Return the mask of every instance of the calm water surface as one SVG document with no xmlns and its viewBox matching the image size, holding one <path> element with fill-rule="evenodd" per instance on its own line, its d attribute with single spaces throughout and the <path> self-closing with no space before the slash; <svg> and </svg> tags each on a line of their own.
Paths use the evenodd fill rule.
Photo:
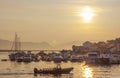
<svg viewBox="0 0 120 78">
<path fill-rule="evenodd" d="M 0 78 L 120 78 L 120 65 L 104 66 L 88 66 L 83 63 L 73 63 L 69 62 L 65 63 L 61 63 L 61 65 L 63 68 L 66 67 L 74 67 L 74 70 L 70 73 L 72 74 L 66 75 L 57 76 L 47 75 L 40 75 L 34 76 L 33 72 L 33 68 L 35 67 L 40 68 L 46 68 L 51 67 L 51 68 L 55 66 L 56 65 L 52 62 L 41 62 L 43 61 L 38 62 L 24 63 L 19 63 L 7 61 L 1 61 L 1 59 L 6 58 L 4 59 L 8 59 L 8 53 L 2 53 L 4 52 L 0 53 Z"/>
</svg>

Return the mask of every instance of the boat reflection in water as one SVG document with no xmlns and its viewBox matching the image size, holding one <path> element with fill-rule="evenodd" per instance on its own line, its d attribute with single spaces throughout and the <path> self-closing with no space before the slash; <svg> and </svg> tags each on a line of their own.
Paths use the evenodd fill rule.
<svg viewBox="0 0 120 78">
<path fill-rule="evenodd" d="M 87 66 L 84 68 L 83 69 L 83 77 L 88 78 L 93 78 L 93 72 L 92 68 L 91 68 Z"/>
<path fill-rule="evenodd" d="M 38 74 L 40 75 L 35 75 L 34 78 L 73 78 L 73 74 L 63 74 L 61 75 L 62 74 L 52 75 L 48 74 L 50 75 L 42 74 Z"/>
</svg>

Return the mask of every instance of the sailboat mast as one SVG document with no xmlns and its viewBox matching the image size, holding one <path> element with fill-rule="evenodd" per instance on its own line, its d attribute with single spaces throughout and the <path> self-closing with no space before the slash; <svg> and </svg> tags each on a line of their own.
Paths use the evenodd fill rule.
<svg viewBox="0 0 120 78">
<path fill-rule="evenodd" d="M 16 42 L 17 38 L 17 34 L 15 32 L 15 42 L 14 40 L 15 44 L 15 48 L 14 46 L 15 50 L 16 53 L 17 47 L 17 43 L 16 45 L 17 41 Z"/>
<path fill-rule="evenodd" d="M 18 50 L 18 37 L 16 32 L 15 34 L 15 52 L 19 51 Z"/>
<path fill-rule="evenodd" d="M 21 46 L 20 37 L 18 39 L 18 50 L 20 51 L 21 50 Z"/>
<path fill-rule="evenodd" d="M 15 38 L 13 42 L 11 50 L 13 50 L 13 52 L 17 52 L 21 50 L 21 46 L 20 37 L 19 38 L 16 32 L 15 34 Z"/>
</svg>

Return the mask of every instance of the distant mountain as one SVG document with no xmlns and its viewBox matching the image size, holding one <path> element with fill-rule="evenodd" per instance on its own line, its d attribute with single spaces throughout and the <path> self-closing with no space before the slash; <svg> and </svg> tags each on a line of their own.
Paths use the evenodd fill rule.
<svg viewBox="0 0 120 78">
<path fill-rule="evenodd" d="M 40 50 L 47 49 L 51 49 L 52 47 L 49 43 L 45 42 L 39 42 L 41 43 L 33 42 L 22 42 L 22 45 L 21 45 L 23 49 L 35 49 L 39 50 L 42 49 Z"/>
<path fill-rule="evenodd" d="M 0 39 L 0 49 L 11 49 L 12 45 L 12 42 L 7 40 Z"/>
<path fill-rule="evenodd" d="M 82 42 L 80 41 L 72 41 L 70 42 L 62 43 L 55 46 L 54 47 L 49 44 L 50 43 L 44 42 L 37 42 L 39 43 L 35 42 L 21 42 L 21 49 L 31 50 L 35 50 L 33 49 L 38 50 L 43 50 L 54 49 L 58 50 L 56 49 L 60 50 L 65 49 L 72 49 L 72 45 L 81 45 Z M 0 49 L 11 49 L 13 42 L 8 40 L 0 39 Z"/>
<path fill-rule="evenodd" d="M 39 42 L 41 43 L 33 42 L 21 42 L 21 47 L 22 49 L 26 49 L 30 50 L 35 49 L 39 50 L 42 49 L 40 50 L 47 49 L 51 49 L 52 47 L 49 43 L 45 42 Z M 8 40 L 0 39 L 0 49 L 11 49 L 13 42 Z"/>
</svg>

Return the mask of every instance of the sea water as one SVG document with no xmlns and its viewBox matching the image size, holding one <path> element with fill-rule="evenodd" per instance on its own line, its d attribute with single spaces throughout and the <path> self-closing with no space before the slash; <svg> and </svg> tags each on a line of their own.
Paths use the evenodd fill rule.
<svg viewBox="0 0 120 78">
<path fill-rule="evenodd" d="M 71 63 L 73 62 L 62 62 L 61 65 L 62 68 L 70 67 L 74 67 L 74 70 L 69 74 L 65 74 L 57 76 L 51 75 L 40 75 L 34 76 L 33 70 L 35 68 L 33 67 L 42 68 L 40 69 L 45 68 L 52 68 L 56 66 L 57 65 L 53 62 L 42 62 L 44 61 L 36 62 L 25 63 L 23 62 L 20 63 L 16 62 L 12 62 L 8 60 L 9 61 L 1 61 L 1 59 L 8 59 L 8 54 L 10 53 L 4 52 L 0 52 L 0 78 L 120 78 L 120 65 L 103 66 L 97 66 L 87 65 L 83 62 Z"/>
</svg>

